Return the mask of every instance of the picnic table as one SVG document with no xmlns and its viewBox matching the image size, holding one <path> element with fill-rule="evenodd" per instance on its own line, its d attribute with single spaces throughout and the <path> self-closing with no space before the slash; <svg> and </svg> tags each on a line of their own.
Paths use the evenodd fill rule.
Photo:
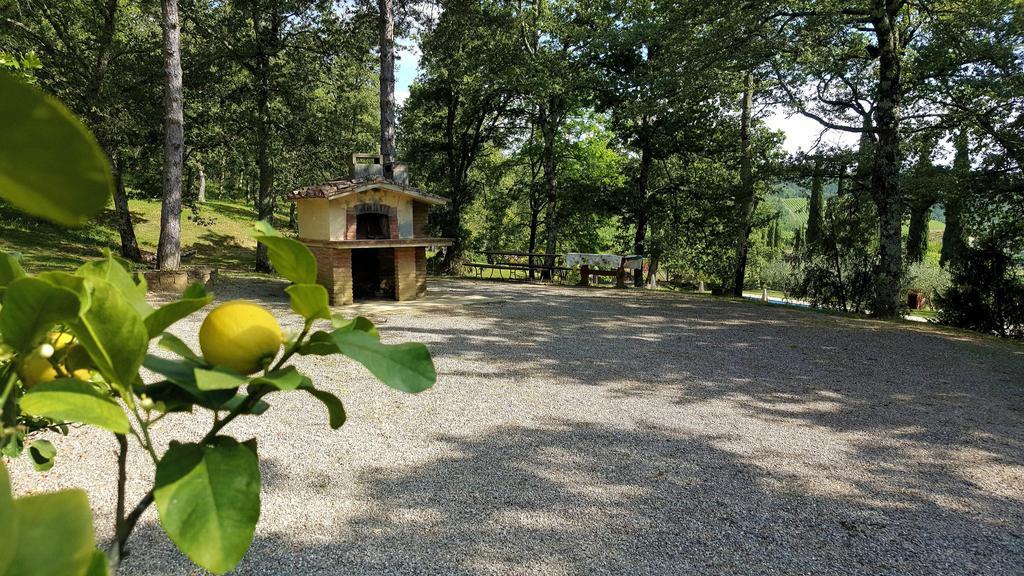
<svg viewBox="0 0 1024 576">
<path fill-rule="evenodd" d="M 563 257 L 559 254 L 553 254 L 505 251 L 483 251 L 482 253 L 486 258 L 486 262 L 472 262 L 466 265 L 477 270 L 478 274 L 482 279 L 485 272 L 489 272 L 489 278 L 493 278 L 496 271 L 508 270 L 511 279 L 517 271 L 524 272 L 524 278 L 533 279 L 536 271 L 538 271 L 550 278 L 558 277 L 564 280 L 566 273 L 571 269 L 557 264 Z"/>
<path fill-rule="evenodd" d="M 626 270 L 642 269 L 643 263 L 643 257 L 639 255 L 593 254 L 581 253 L 567 253 L 565 259 L 566 265 L 570 267 L 580 267 L 580 286 L 589 286 L 592 276 L 595 280 L 598 276 L 611 276 L 616 278 L 616 287 L 625 289 L 625 282 Z"/>
</svg>

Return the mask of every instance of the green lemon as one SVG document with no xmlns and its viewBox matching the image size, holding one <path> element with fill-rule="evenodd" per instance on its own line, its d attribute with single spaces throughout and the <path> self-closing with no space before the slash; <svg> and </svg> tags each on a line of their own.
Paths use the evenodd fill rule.
<svg viewBox="0 0 1024 576">
<path fill-rule="evenodd" d="M 242 374 L 252 374 L 264 367 L 266 361 L 275 357 L 283 342 L 283 337 L 281 329 L 275 318 L 265 309 L 251 302 L 237 300 L 222 304 L 209 313 L 202 323 L 199 333 L 199 343 L 205 359 L 211 364 L 231 368 Z"/>
</svg>

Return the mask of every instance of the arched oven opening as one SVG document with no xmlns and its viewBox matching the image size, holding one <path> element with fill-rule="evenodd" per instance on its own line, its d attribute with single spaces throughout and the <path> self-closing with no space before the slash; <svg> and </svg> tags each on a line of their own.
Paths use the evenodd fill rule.
<svg viewBox="0 0 1024 576">
<path fill-rule="evenodd" d="M 371 212 L 357 214 L 356 219 L 356 239 L 367 239 L 371 240 L 380 239 L 390 239 L 390 218 L 388 214 Z"/>
</svg>

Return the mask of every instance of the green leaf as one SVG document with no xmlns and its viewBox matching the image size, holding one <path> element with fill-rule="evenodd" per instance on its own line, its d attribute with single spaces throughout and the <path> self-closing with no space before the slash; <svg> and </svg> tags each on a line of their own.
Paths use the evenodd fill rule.
<svg viewBox="0 0 1024 576">
<path fill-rule="evenodd" d="M 148 337 L 144 323 L 136 310 L 125 298 L 120 291 L 107 281 L 94 278 L 90 280 L 92 286 L 91 303 L 89 309 L 69 325 L 81 344 L 88 352 L 94 364 L 107 381 L 118 386 L 124 398 L 130 398 L 129 392 L 135 381 L 148 347 Z"/>
<path fill-rule="evenodd" d="M 423 344 L 415 343 L 407 343 L 395 345 L 386 345 L 365 332 L 357 330 L 340 330 L 332 333 L 332 337 L 341 352 L 362 364 L 383 383 L 398 390 L 414 393 L 429 389 L 436 381 L 436 372 L 429 352 Z"/>
<path fill-rule="evenodd" d="M 328 355 L 341 353 L 331 333 L 323 331 L 315 331 L 310 336 L 300 347 L 298 353 L 302 355 Z M 358 317 L 354 319 L 345 319 L 338 315 L 331 315 L 332 322 L 338 331 L 348 331 L 357 330 L 365 333 L 379 340 L 379 332 L 370 320 L 364 317 Z"/>
<path fill-rule="evenodd" d="M 195 365 L 189 362 L 175 360 L 164 358 L 150 354 L 147 354 L 142 365 L 147 369 L 163 376 L 176 384 L 187 384 L 195 387 L 195 377 L 193 372 Z"/>
<path fill-rule="evenodd" d="M 207 294 L 202 284 L 194 283 L 184 291 L 181 299 L 164 305 L 154 311 L 149 316 L 145 317 L 145 323 L 150 339 L 154 338 L 173 324 L 195 312 L 212 302 L 213 294 Z"/>
<path fill-rule="evenodd" d="M 214 573 L 221 574 L 233 569 L 243 557 L 252 541 L 260 512 L 260 472 L 258 459 L 251 449 L 230 438 L 220 436 L 209 445 L 189 444 L 172 444 L 157 466 L 154 488 L 154 497 L 162 526 L 175 545 L 196 564 Z"/>
<path fill-rule="evenodd" d="M 211 369 L 197 368 L 194 369 L 195 380 L 197 388 L 202 391 L 223 390 L 235 389 L 248 383 L 248 379 L 244 376 L 226 367 L 216 367 Z"/>
<path fill-rule="evenodd" d="M 25 432 L 21 429 L 16 429 L 12 432 L 8 432 L 5 437 L 0 438 L 0 455 L 13 459 L 20 456 L 24 447 Z"/>
<path fill-rule="evenodd" d="M 168 382 L 190 395 L 193 403 L 214 410 L 219 409 L 235 395 L 234 389 L 203 391 L 197 385 L 195 371 L 197 367 L 192 363 L 185 361 L 164 359 L 153 355 L 147 355 L 144 362 L 144 367 L 165 377 Z M 156 394 L 165 393 L 164 401 L 171 401 L 181 407 L 183 398 L 161 388 L 152 391 L 149 387 L 142 389 L 156 401 L 162 400 L 155 395 L 150 394 L 150 390 Z"/>
<path fill-rule="evenodd" d="M 16 551 L 5 576 L 53 576 L 58 575 L 79 576 L 84 575 L 93 561 L 95 550 L 94 535 L 90 510 L 86 494 L 81 490 L 68 490 L 59 492 L 35 495 L 19 498 L 13 502 L 17 526 L 17 536 Z"/>
<path fill-rule="evenodd" d="M 380 335 L 378 330 L 374 324 L 367 318 L 360 316 L 353 319 L 347 319 L 339 315 L 331 315 L 332 324 L 336 330 L 347 331 L 356 330 L 364 332 L 378 339 Z"/>
<path fill-rule="evenodd" d="M 255 235 L 271 236 L 282 237 L 282 235 L 268 222 L 264 220 L 255 222 L 253 228 L 258 234 Z"/>
<path fill-rule="evenodd" d="M 235 410 L 237 408 L 248 399 L 248 396 L 242 394 L 238 394 L 222 404 L 221 409 L 229 411 Z M 260 415 L 270 408 L 269 404 L 259 399 L 252 407 L 243 412 L 243 414 Z"/>
<path fill-rule="evenodd" d="M 41 90 L 18 81 L 0 72 L 0 118 L 4 119 L 3 136 L 0 140 L 0 196 L 21 210 L 66 226 L 82 225 L 105 208 L 113 191 L 113 180 L 107 158 L 85 126 L 55 99 L 44 94 Z"/>
<path fill-rule="evenodd" d="M 5 574 L 8 566 L 15 553 L 17 538 L 17 525 L 9 477 L 3 459 L 0 459 L 0 534 L 4 535 L 0 539 L 0 574 Z"/>
<path fill-rule="evenodd" d="M 20 400 L 20 407 L 23 412 L 32 416 L 49 418 L 55 421 L 67 421 L 95 425 L 115 433 L 125 434 L 129 433 L 129 422 L 122 408 L 109 396 L 99 391 L 92 384 L 69 378 L 62 378 L 38 384 L 30 389 Z"/>
<path fill-rule="evenodd" d="M 58 322 L 65 322 L 78 316 L 81 308 L 81 302 L 76 294 L 66 289 L 57 287 L 43 280 L 30 277 L 24 277 L 14 281 L 8 286 L 3 298 L 3 307 L 0 311 L 0 331 L 3 335 L 5 343 L 20 352 L 28 352 L 36 346 L 47 332 Z"/>
<path fill-rule="evenodd" d="M 200 391 L 196 385 L 192 370 L 193 366 L 169 360 L 156 359 L 166 363 L 168 367 L 178 364 L 184 366 L 187 379 L 176 378 L 137 388 L 136 392 L 140 395 L 145 394 L 157 403 L 156 409 L 163 412 L 190 412 L 194 404 L 213 410 L 231 409 L 227 405 L 235 394 L 234 390 Z M 152 369 L 149 359 L 154 357 L 147 357 L 146 367 Z M 177 371 L 181 377 L 181 371 L 171 367 L 170 372 Z"/>
<path fill-rule="evenodd" d="M 284 290 L 289 294 L 291 307 L 295 312 L 307 320 L 316 319 L 330 319 L 329 301 L 327 290 L 319 284 L 293 284 Z"/>
<path fill-rule="evenodd" d="M 311 386 L 311 381 L 291 365 L 282 369 L 273 371 L 264 376 L 259 377 L 252 380 L 252 385 L 268 385 L 281 390 L 295 390 L 307 383 Z"/>
<path fill-rule="evenodd" d="M 79 314 L 86 312 L 91 304 L 91 291 L 92 287 L 91 280 L 65 272 L 55 271 L 49 271 L 37 274 L 36 278 L 47 282 L 55 287 L 71 291 L 77 296 L 81 304 Z"/>
<path fill-rule="evenodd" d="M 139 279 L 137 275 L 131 275 L 107 250 L 105 258 L 88 262 L 78 268 L 76 275 L 86 278 L 98 279 L 107 281 L 119 291 L 125 299 L 138 312 L 139 316 L 145 318 L 153 312 L 153 308 L 145 301 L 147 287 L 145 282 Z"/>
<path fill-rule="evenodd" d="M 27 276 L 18 259 L 15 255 L 2 252 L 0 252 L 0 289 L 5 287 L 15 280 Z"/>
<path fill-rule="evenodd" d="M 51 442 L 41 439 L 33 441 L 29 445 L 29 455 L 33 463 L 34 468 L 38 471 L 46 471 L 52 468 L 57 451 Z"/>
<path fill-rule="evenodd" d="M 341 353 L 331 334 L 324 331 L 315 331 L 309 337 L 298 349 L 299 355 L 319 355 L 324 356 Z"/>
<path fill-rule="evenodd" d="M 165 333 L 158 342 L 159 346 L 195 364 L 202 366 L 207 366 L 206 361 L 192 351 L 187 344 L 172 334 Z"/>
<path fill-rule="evenodd" d="M 338 429 L 346 422 L 346 413 L 342 401 L 332 394 L 315 388 L 311 384 L 307 386 L 301 386 L 300 389 L 308 392 L 327 407 L 329 418 L 329 424 L 332 429 Z"/>
<path fill-rule="evenodd" d="M 109 562 L 106 554 L 101 551 L 96 550 L 89 565 L 85 576 L 110 576 L 109 569 Z"/>
<path fill-rule="evenodd" d="M 269 258 L 276 271 L 285 278 L 297 284 L 315 284 L 317 276 L 317 267 L 315 258 L 311 251 L 300 242 L 277 235 L 256 235 L 255 239 L 267 246 Z"/>
<path fill-rule="evenodd" d="M 162 381 L 139 387 L 134 390 L 140 397 L 144 395 L 154 401 L 154 409 L 159 412 L 191 412 L 193 405 L 197 403 L 197 398 L 182 387 L 169 381 Z"/>
</svg>

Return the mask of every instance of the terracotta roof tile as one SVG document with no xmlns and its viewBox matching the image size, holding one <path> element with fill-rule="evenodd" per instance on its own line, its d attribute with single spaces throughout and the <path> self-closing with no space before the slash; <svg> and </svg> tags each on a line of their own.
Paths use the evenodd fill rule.
<svg viewBox="0 0 1024 576">
<path fill-rule="evenodd" d="M 366 190 L 376 185 L 405 194 L 432 204 L 445 204 L 449 201 L 443 197 L 423 191 L 417 188 L 399 184 L 392 180 L 376 177 L 359 179 L 339 179 L 298 189 L 288 194 L 290 200 L 310 198 L 334 198 Z"/>
</svg>

